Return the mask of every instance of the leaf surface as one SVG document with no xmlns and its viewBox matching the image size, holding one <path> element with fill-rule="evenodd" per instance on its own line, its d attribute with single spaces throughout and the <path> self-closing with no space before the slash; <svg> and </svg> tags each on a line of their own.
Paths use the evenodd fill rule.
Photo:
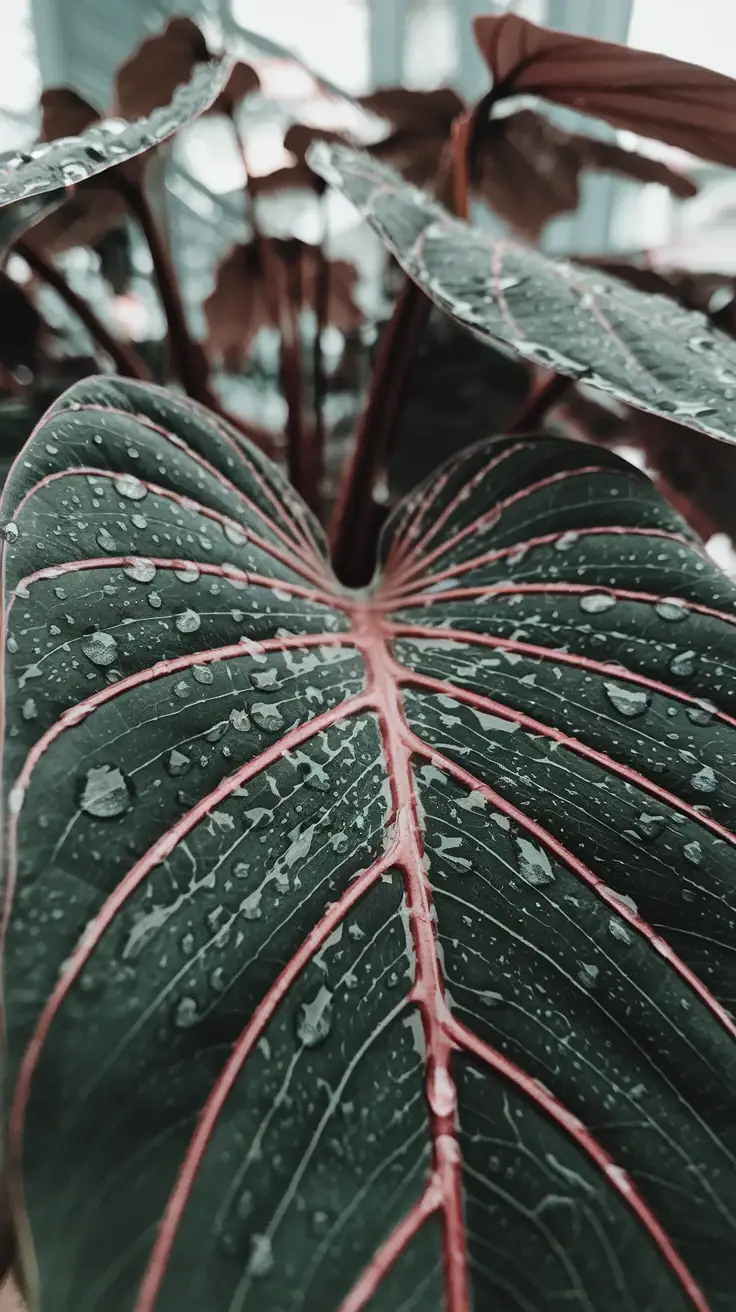
<svg viewBox="0 0 736 1312">
<path fill-rule="evenodd" d="M 389 168 L 361 153 L 317 141 L 308 155 L 313 168 L 350 198 L 407 272 L 436 304 L 482 339 L 506 341 L 525 359 L 607 391 L 619 400 L 731 442 L 736 431 L 736 345 L 701 314 L 675 306 L 668 298 L 646 295 L 603 273 L 585 270 L 474 228 L 451 217 L 437 202 L 403 182 Z"/>
<path fill-rule="evenodd" d="M 463 453 L 400 507 L 390 524 L 372 589 L 351 594 L 331 580 L 321 534 L 274 468 L 198 408 L 141 385 L 93 378 L 75 387 L 52 409 L 17 462 L 4 492 L 7 708 L 4 771 L 7 858 L 5 960 L 12 1166 L 20 1172 L 44 1304 L 59 1312 L 298 1312 L 468 1312 L 477 1309 L 607 1312 L 730 1312 L 736 1195 L 733 885 L 736 715 L 736 590 L 705 558 L 641 473 L 607 453 L 552 439 L 486 442 Z"/>
<path fill-rule="evenodd" d="M 0 205 L 4 206 L 14 201 L 28 198 L 85 181 L 134 158 L 171 137 L 182 126 L 206 110 L 223 90 L 232 69 L 230 61 L 215 59 L 195 66 L 188 83 L 177 88 L 170 104 L 153 109 L 149 115 L 130 123 L 117 118 L 92 123 L 74 135 L 39 143 L 28 151 L 5 157 L 0 163 Z"/>
<path fill-rule="evenodd" d="M 495 99 L 516 95 L 536 95 L 581 112 L 605 119 L 614 126 L 657 139 L 701 157 L 732 167 L 736 166 L 736 143 L 731 125 L 736 111 L 736 81 L 724 74 L 660 54 L 539 26 L 512 13 L 499 16 L 482 15 L 473 19 L 476 42 L 493 75 Z"/>
</svg>

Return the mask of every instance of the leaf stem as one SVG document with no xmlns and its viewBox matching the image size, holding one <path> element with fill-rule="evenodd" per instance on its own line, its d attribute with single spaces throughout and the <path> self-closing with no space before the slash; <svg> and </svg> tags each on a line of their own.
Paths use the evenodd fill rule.
<svg viewBox="0 0 736 1312">
<path fill-rule="evenodd" d="M 554 407 L 572 385 L 573 379 L 561 374 L 551 373 L 531 394 L 523 404 L 517 414 L 506 429 L 507 435 L 518 435 L 532 432 L 538 429 L 550 410 Z"/>
<path fill-rule="evenodd" d="M 116 185 L 138 223 L 150 251 L 156 282 L 167 323 L 169 344 L 174 371 L 188 396 L 216 410 L 217 404 L 210 386 L 207 360 L 200 346 L 192 339 L 186 320 L 185 312 L 175 271 L 157 222 L 142 188 L 119 173 L 116 177 Z"/>
<path fill-rule="evenodd" d="M 151 375 L 143 360 L 126 344 L 115 338 L 101 321 L 88 303 L 74 291 L 59 268 L 50 260 L 26 244 L 22 239 L 15 243 L 15 250 L 25 260 L 35 275 L 54 290 L 84 326 L 95 344 L 111 358 L 119 374 L 143 381 L 151 381 Z"/>
</svg>

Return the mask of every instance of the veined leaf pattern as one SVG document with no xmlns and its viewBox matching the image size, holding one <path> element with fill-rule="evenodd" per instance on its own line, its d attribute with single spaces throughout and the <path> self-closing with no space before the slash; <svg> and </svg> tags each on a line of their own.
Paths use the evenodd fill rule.
<svg viewBox="0 0 736 1312">
<path fill-rule="evenodd" d="M 14 468 L 4 494 L 6 899 L 5 959 L 11 1158 L 35 1250 L 41 1303 L 57 1312 L 359 1312 L 538 1312 L 729 1312 L 733 1307 L 736 1058 L 733 858 L 736 593 L 640 473 L 608 453 L 553 439 L 493 441 L 465 451 L 401 506 L 389 524 L 372 588 L 349 593 L 331 577 L 322 533 L 272 466 L 197 407 L 134 383 L 97 379 L 75 386 L 47 416 Z"/>
</svg>

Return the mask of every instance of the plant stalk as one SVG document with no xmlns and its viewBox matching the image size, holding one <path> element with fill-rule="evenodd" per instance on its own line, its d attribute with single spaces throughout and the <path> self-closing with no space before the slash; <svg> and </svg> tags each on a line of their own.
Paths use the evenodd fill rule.
<svg viewBox="0 0 736 1312">
<path fill-rule="evenodd" d="M 519 435 L 533 432 L 540 427 L 550 410 L 557 404 L 572 385 L 573 379 L 557 373 L 552 373 L 531 393 L 507 428 L 508 435 Z"/>
<path fill-rule="evenodd" d="M 111 358 L 119 374 L 143 381 L 151 381 L 151 375 L 143 360 L 125 343 L 114 337 L 85 300 L 74 291 L 59 268 L 49 259 L 27 245 L 23 240 L 18 240 L 14 247 L 18 254 L 24 259 L 36 276 L 54 290 L 84 326 L 95 344 Z"/>
</svg>

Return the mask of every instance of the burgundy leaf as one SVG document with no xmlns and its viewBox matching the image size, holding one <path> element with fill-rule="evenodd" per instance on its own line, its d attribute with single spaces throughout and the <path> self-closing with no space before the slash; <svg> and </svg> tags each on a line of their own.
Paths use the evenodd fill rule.
<svg viewBox="0 0 736 1312">
<path fill-rule="evenodd" d="M 288 128 L 284 137 L 284 147 L 294 155 L 299 163 L 305 164 L 307 151 L 315 141 L 322 140 L 338 144 L 349 144 L 346 135 L 329 129 L 300 123 L 292 123 Z"/>
<path fill-rule="evenodd" d="M 311 165 L 352 200 L 411 277 L 438 306 L 482 339 L 505 342 L 526 360 L 569 377 L 583 379 L 625 403 L 680 422 L 715 437 L 733 442 L 736 431 L 736 344 L 701 315 L 684 310 L 662 297 L 646 296 L 615 279 L 546 256 L 453 219 L 438 203 L 404 183 L 380 162 L 345 148 L 316 142 L 309 155 Z"/>
<path fill-rule="evenodd" d="M 732 129 L 736 111 L 736 81 L 724 75 L 689 63 L 626 46 L 541 27 L 512 13 L 499 16 L 481 16 L 474 19 L 475 39 L 493 75 L 495 98 L 532 94 L 608 121 L 614 126 L 657 139 L 696 155 L 732 167 L 736 166 L 736 138 Z"/>
<path fill-rule="evenodd" d="M 428 91 L 413 90 L 402 87 L 390 87 L 379 89 L 361 97 L 360 103 L 364 109 L 382 118 L 387 119 L 395 130 L 411 131 L 420 135 L 432 133 L 447 135 L 451 124 L 466 108 L 464 100 L 451 88 L 444 87 Z"/>
<path fill-rule="evenodd" d="M 112 1312 L 214 1309 L 470 1312 L 471 1307 L 727 1312 L 732 1299 L 736 1174 L 733 1155 L 736 973 L 732 948 L 736 700 L 736 588 L 707 560 L 644 476 L 609 453 L 553 439 L 485 442 L 463 453 L 397 509 L 383 541 L 380 570 L 370 589 L 351 593 L 332 578 L 320 531 L 272 465 L 231 440 L 207 413 L 157 389 L 93 378 L 73 389 L 47 415 L 12 472 L 4 493 L 6 925 L 4 947 L 10 1158 L 23 1199 L 43 1302 L 62 1312 L 103 1305 Z"/>
<path fill-rule="evenodd" d="M 227 358 L 233 366 L 242 363 L 255 336 L 260 329 L 272 324 L 274 319 L 273 292 L 262 257 L 262 249 L 258 241 L 235 247 L 219 266 L 215 286 L 204 306 L 210 348 L 215 355 Z M 316 303 L 318 270 L 318 249 L 294 239 L 274 239 L 269 242 L 274 256 L 287 272 L 287 279 L 298 291 L 300 306 L 314 308 Z M 327 307 L 327 321 L 346 333 L 360 326 L 364 317 L 353 298 L 357 277 L 356 269 L 346 261 L 329 261 L 329 293 Z"/>
<path fill-rule="evenodd" d="M 116 73 L 115 92 L 117 108 L 124 117 L 131 119 L 150 114 L 156 107 L 169 101 L 180 84 L 188 80 L 197 64 L 208 61 L 211 57 L 205 38 L 197 24 L 187 17 L 173 17 L 162 32 L 146 39 L 120 67 Z M 210 112 L 231 113 L 242 100 L 259 89 L 260 83 L 257 72 L 247 64 L 236 63 L 225 86 L 209 108 Z"/>
<path fill-rule="evenodd" d="M 561 214 L 576 210 L 579 204 L 581 176 L 585 170 L 613 173 L 642 182 L 663 184 L 680 197 L 692 196 L 697 189 L 691 180 L 660 162 L 610 143 L 566 132 L 532 110 L 522 110 L 505 117 L 491 118 L 482 128 L 477 145 L 478 189 L 491 207 L 517 231 L 532 240 L 537 240 L 546 222 Z"/>
</svg>

